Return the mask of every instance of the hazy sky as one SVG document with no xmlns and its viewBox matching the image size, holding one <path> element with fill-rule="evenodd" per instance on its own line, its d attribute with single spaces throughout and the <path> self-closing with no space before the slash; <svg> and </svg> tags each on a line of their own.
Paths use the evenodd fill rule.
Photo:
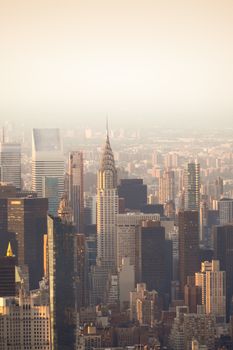
<svg viewBox="0 0 233 350">
<path fill-rule="evenodd" d="M 162 123 L 179 121 L 188 126 L 200 123 L 233 126 L 233 0 L 59 0 L 0 0 L 0 120 L 13 119 L 37 125 L 44 123 L 51 124 L 55 121 L 66 124 L 75 122 L 90 126 L 96 121 L 104 126 L 106 113 L 108 113 L 112 124 L 130 122 L 134 119 L 150 123 Z"/>
</svg>

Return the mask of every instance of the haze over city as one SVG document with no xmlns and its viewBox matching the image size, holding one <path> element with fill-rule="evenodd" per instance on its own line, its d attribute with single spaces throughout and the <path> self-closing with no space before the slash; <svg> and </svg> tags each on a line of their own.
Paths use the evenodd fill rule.
<svg viewBox="0 0 233 350">
<path fill-rule="evenodd" d="M 110 115 L 111 125 L 123 127 L 135 123 L 139 126 L 146 123 L 162 126 L 203 127 L 233 127 L 233 64 L 233 4 L 231 0 L 218 1 L 214 0 L 193 1 L 177 0 L 146 0 L 142 1 L 122 0 L 100 0 L 58 1 L 0 0 L 0 38 L 1 44 L 0 67 L 0 94 L 1 98 L 0 111 L 1 119 L 17 121 L 33 126 L 72 125 L 79 124 L 93 126 L 104 124 L 106 114 Z"/>
</svg>

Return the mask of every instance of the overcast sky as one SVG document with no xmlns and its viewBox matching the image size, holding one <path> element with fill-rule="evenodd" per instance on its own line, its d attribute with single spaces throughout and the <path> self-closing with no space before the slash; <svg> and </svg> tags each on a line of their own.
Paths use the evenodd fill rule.
<svg viewBox="0 0 233 350">
<path fill-rule="evenodd" d="M 227 126 L 233 127 L 233 0 L 62 0 L 0 0 L 0 121 L 11 119 L 38 125 L 64 124 L 105 125 L 105 118 L 108 113 L 112 125 L 116 124 L 124 126 L 135 121 L 145 123 L 196 126 L 196 125 Z"/>
</svg>

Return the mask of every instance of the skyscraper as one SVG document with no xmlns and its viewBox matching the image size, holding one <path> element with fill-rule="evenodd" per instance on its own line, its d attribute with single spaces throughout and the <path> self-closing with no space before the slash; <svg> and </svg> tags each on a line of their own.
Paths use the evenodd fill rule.
<svg viewBox="0 0 233 350">
<path fill-rule="evenodd" d="M 75 282 L 75 260 L 76 249 L 74 229 L 73 225 L 63 219 L 56 217 L 56 218 L 48 216 L 48 265 L 49 275 L 50 297 L 50 316 L 51 328 L 51 350 L 75 350 L 77 313 L 77 306 Z"/>
<path fill-rule="evenodd" d="M 198 215 L 198 211 L 180 211 L 178 215 L 179 240 L 179 266 L 180 288 L 181 296 L 183 296 L 184 291 L 184 287 L 187 281 L 187 276 L 194 276 L 195 272 L 199 271 L 199 230 Z"/>
<path fill-rule="evenodd" d="M 160 222 L 152 221 L 144 221 L 140 230 L 139 246 L 140 266 L 140 281 L 146 284 L 149 291 L 155 290 L 162 296 L 166 293 L 165 283 L 165 273 L 165 259 L 169 259 L 166 257 L 165 236 L 165 231 L 164 227 L 160 226 Z"/>
<path fill-rule="evenodd" d="M 37 192 L 39 197 L 43 197 L 43 193 L 47 191 L 42 187 L 47 183 L 44 180 L 45 177 L 54 177 L 58 179 L 58 195 L 60 200 L 64 190 L 64 162 L 61 139 L 60 134 L 58 129 L 33 129 L 32 146 L 32 190 Z"/>
<path fill-rule="evenodd" d="M 38 288 L 38 285 L 43 276 L 43 236 L 47 231 L 47 218 L 48 202 L 47 198 L 8 198 L 8 231 L 15 234 L 17 243 L 17 259 L 18 265 L 22 266 L 27 265 L 29 270 L 29 279 L 30 289 L 34 289 Z"/>
<path fill-rule="evenodd" d="M 83 170 L 83 152 L 74 151 L 69 154 L 69 197 L 70 205 L 73 211 L 73 217 L 74 223 L 79 233 L 84 233 L 84 193 Z"/>
<path fill-rule="evenodd" d="M 117 259 L 117 245 L 116 228 L 118 209 L 117 178 L 117 173 L 115 165 L 114 156 L 110 144 L 108 132 L 107 133 L 106 142 L 102 154 L 99 170 L 97 176 L 97 209 L 96 213 L 97 217 L 97 258 L 96 265 L 91 267 L 91 278 L 90 299 L 90 303 L 93 305 L 104 301 L 106 292 L 106 287 L 109 275 L 113 272 L 116 273 Z"/>
<path fill-rule="evenodd" d="M 227 311 L 227 318 L 232 312 L 232 307 L 233 285 L 233 227 L 232 223 L 227 225 L 223 225 L 215 226 L 213 230 L 214 252 L 214 259 L 219 260 L 220 264 L 220 269 L 226 272 L 226 289 Z"/>
<path fill-rule="evenodd" d="M 2 142 L 4 143 L 0 143 L 0 181 L 4 182 L 11 183 L 18 189 L 21 189 L 21 146 L 20 144 L 12 143 L 8 143 Z"/>
<path fill-rule="evenodd" d="M 184 186 L 185 184 L 185 210 L 199 210 L 200 206 L 200 164 L 196 162 L 194 163 L 188 163 L 186 168 L 185 171 Z"/>
<path fill-rule="evenodd" d="M 106 141 L 103 151 L 97 178 L 97 259 L 110 270 L 116 267 L 116 218 L 118 211 L 117 177 L 117 173 L 115 165 L 114 156 L 110 144 L 108 132 L 107 134 Z"/>
<path fill-rule="evenodd" d="M 132 213 L 128 213 L 126 214 L 118 214 L 117 217 L 117 265 L 119 269 L 121 265 L 123 258 L 128 257 L 131 265 L 133 265 L 135 270 L 135 278 L 136 282 L 139 282 L 139 255 L 138 251 L 139 247 L 138 238 L 138 233 L 141 225 L 143 221 L 148 220 L 152 221 L 153 220 L 159 222 L 160 218 L 159 214 L 154 214 Z"/>
</svg>

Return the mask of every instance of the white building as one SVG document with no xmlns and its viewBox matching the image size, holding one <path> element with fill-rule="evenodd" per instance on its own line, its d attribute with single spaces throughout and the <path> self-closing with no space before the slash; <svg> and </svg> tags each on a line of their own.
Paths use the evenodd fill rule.
<svg viewBox="0 0 233 350">
<path fill-rule="evenodd" d="M 42 197 L 46 190 L 43 188 L 45 183 L 47 182 L 43 180 L 47 177 L 52 177 L 58 179 L 58 193 L 57 193 L 59 201 L 64 191 L 64 160 L 62 146 L 59 129 L 33 129 L 32 144 L 32 190 L 37 192 L 38 196 Z"/>
</svg>

